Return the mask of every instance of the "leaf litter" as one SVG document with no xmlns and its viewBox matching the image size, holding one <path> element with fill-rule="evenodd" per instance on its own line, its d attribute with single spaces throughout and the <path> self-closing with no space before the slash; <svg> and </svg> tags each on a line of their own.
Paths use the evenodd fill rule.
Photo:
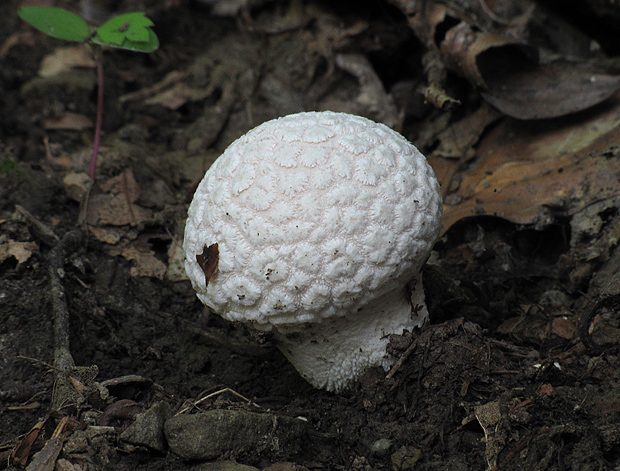
<svg viewBox="0 0 620 471">
<path fill-rule="evenodd" d="M 62 412 L 85 426 L 85 430 L 68 430 L 62 450 L 46 426 L 38 431 L 49 467 L 105 469 L 134 469 L 142 462 L 162 462 L 170 469 L 191 469 L 172 453 L 165 457 L 118 438 L 135 421 L 131 414 L 114 418 L 114 428 L 87 425 L 119 403 L 146 410 L 163 401 L 172 406 L 228 389 L 277 416 L 302 417 L 312 430 L 301 447 L 279 448 L 272 442 L 260 456 L 245 453 L 241 441 L 228 446 L 218 459 L 239 461 L 254 469 L 553 469 L 556 463 L 576 469 L 618 466 L 619 431 L 617 333 L 619 202 L 617 65 L 604 53 L 605 35 L 593 39 L 536 2 L 397 2 L 374 11 L 338 9 L 311 2 L 291 1 L 240 9 L 223 19 L 191 6 L 172 7 L 154 16 L 156 28 L 190 24 L 197 36 L 176 35 L 154 56 L 140 64 L 116 52 L 105 58 L 116 83 L 110 99 L 120 111 L 107 113 L 99 182 L 92 188 L 77 176 L 87 166 L 88 144 L 76 124 L 45 129 L 45 141 L 36 125 L 78 110 L 88 117 L 89 99 L 63 108 L 58 105 L 76 83 L 65 76 L 29 83 L 55 47 L 47 42 L 31 63 L 18 60 L 21 47 L 32 48 L 32 37 L 11 32 L 1 50 L 23 89 L 26 108 L 8 107 L 0 131 L 15 125 L 23 137 L 0 156 L 19 160 L 22 176 L 0 174 L 1 228 L 0 288 L 3 358 L 0 415 L 11 420 L 1 437 L 6 449 L 24 450 L 16 461 L 38 463 L 31 448 L 19 448 L 18 441 L 50 408 L 52 375 L 30 358 L 48 362 L 52 357 L 50 301 L 40 294 L 53 278 L 65 287 L 71 322 L 70 348 L 77 365 L 98 365 L 96 380 L 68 382 L 78 393 L 75 406 Z M 434 323 L 417 332 L 391 337 L 390 353 L 404 359 L 388 376 L 380 369 L 370 370 L 352 390 L 338 396 L 311 389 L 270 345 L 269 336 L 248 332 L 203 311 L 184 276 L 181 246 L 185 208 L 203 172 L 232 140 L 266 119 L 305 109 L 352 111 L 395 126 L 423 150 L 442 181 L 445 200 L 444 233 L 426 271 L 427 296 Z M 64 256 L 61 268 L 46 275 L 49 251 L 78 221 L 86 235 L 82 246 Z M 247 408 L 247 403 L 221 397 L 204 407 L 209 410 Z M 144 387 L 121 381 L 107 389 L 105 379 L 130 374 L 150 379 Z M 31 219 L 13 218 L 16 203 L 28 208 Z M 408 88 L 431 102 L 388 91 Z M 15 407 L 36 396 L 36 409 Z M 257 409 L 235 416 L 256 419 Z M 7 93 L 19 92 L 3 80 Z"/>
</svg>

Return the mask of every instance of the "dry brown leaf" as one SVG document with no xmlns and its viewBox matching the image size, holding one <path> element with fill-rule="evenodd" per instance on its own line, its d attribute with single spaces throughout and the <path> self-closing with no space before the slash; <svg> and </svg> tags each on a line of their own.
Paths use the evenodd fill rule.
<svg viewBox="0 0 620 471">
<path fill-rule="evenodd" d="M 32 446 L 39 436 L 49 417 L 48 416 L 36 424 L 21 440 L 11 453 L 11 457 L 14 462 L 21 465 L 23 468 L 26 465 Z"/>
<path fill-rule="evenodd" d="M 156 95 L 167 89 L 180 81 L 187 79 L 190 75 L 190 71 L 172 71 L 165 76 L 161 81 L 149 87 L 146 87 L 134 92 L 128 93 L 119 97 L 120 103 L 140 101 L 147 99 Z"/>
<path fill-rule="evenodd" d="M 32 460 L 26 469 L 29 471 L 54 471 L 56 461 L 62 449 L 65 439 L 62 437 L 53 437 L 46 442 L 42 449 L 34 454 Z"/>
<path fill-rule="evenodd" d="M 93 124 L 92 120 L 85 115 L 71 112 L 65 112 L 59 119 L 49 119 L 44 122 L 45 129 L 52 130 L 70 130 L 81 131 L 92 128 Z"/>
<path fill-rule="evenodd" d="M 8 37 L 0 47 L 0 60 L 5 59 L 8 55 L 10 51 L 13 47 L 21 44 L 31 46 L 35 46 L 34 31 L 32 30 L 27 30 L 25 31 L 19 31 L 14 33 Z"/>
<path fill-rule="evenodd" d="M 207 89 L 199 89 L 193 88 L 183 82 L 178 82 L 170 88 L 165 90 L 149 99 L 145 100 L 144 104 L 151 105 L 161 105 L 173 110 L 176 110 L 188 102 L 200 101 L 208 97 L 211 91 Z"/>
<path fill-rule="evenodd" d="M 400 7 L 410 19 L 409 23 L 414 32 L 426 46 L 433 57 L 440 58 L 444 68 L 448 68 L 465 77 L 477 87 L 486 88 L 487 85 L 479 67 L 478 61 L 482 57 L 489 58 L 483 64 L 492 71 L 504 71 L 507 65 L 518 64 L 524 61 L 537 61 L 538 51 L 521 40 L 515 31 L 523 29 L 518 26 L 529 17 L 529 9 L 525 8 L 523 14 L 514 16 L 502 23 L 503 28 L 490 29 L 491 25 L 498 25 L 494 18 L 486 15 L 492 11 L 487 8 L 477 14 L 472 12 L 485 2 L 472 2 L 473 10 L 468 12 L 460 8 L 438 2 L 424 2 L 413 6 L 410 2 L 398 1 Z M 441 89 L 445 80 L 445 74 L 438 63 L 434 63 L 433 67 L 425 66 L 430 86 Z"/>
<path fill-rule="evenodd" d="M 63 184 L 65 191 L 70 198 L 78 202 L 82 201 L 85 195 L 89 192 L 92 187 L 92 181 L 88 175 L 88 174 L 81 172 L 71 172 L 63 177 Z"/>
<path fill-rule="evenodd" d="M 38 248 L 36 242 L 19 242 L 17 241 L 9 240 L 0 244 L 0 263 L 10 258 L 15 258 L 19 265 L 27 261 Z"/>
<path fill-rule="evenodd" d="M 86 220 L 91 226 L 99 226 L 104 225 L 117 226 L 130 225 L 135 226 L 152 218 L 152 212 L 145 208 L 134 203 L 139 198 L 139 189 L 131 170 L 127 170 L 121 174 L 105 181 L 100 184 L 100 193 L 91 194 L 88 202 Z"/>
<path fill-rule="evenodd" d="M 118 243 L 122 238 L 123 232 L 115 228 L 104 228 L 91 226 L 89 229 L 90 233 L 98 240 L 107 244 L 114 245 Z"/>
<path fill-rule="evenodd" d="M 69 71 L 75 67 L 92 68 L 96 66 L 90 47 L 86 44 L 80 44 L 76 46 L 62 47 L 57 49 L 51 54 L 43 58 L 39 71 L 39 76 L 44 77 L 50 77 L 65 72 Z"/>
<path fill-rule="evenodd" d="M 620 329 L 612 326 L 604 322 L 600 322 L 600 317 L 599 322 L 595 324 L 594 329 L 592 333 L 592 337 L 597 345 L 603 345 L 607 347 L 611 346 L 616 345 L 620 342 Z"/>
<path fill-rule="evenodd" d="M 432 153 L 433 156 L 438 157 L 458 159 L 463 159 L 471 157 L 475 154 L 473 147 L 487 127 L 501 116 L 501 114 L 488 105 L 483 105 L 477 110 L 449 127 L 438 134 L 437 138 L 439 142 L 436 148 Z"/>
<path fill-rule="evenodd" d="M 564 339 L 569 340 L 573 338 L 577 331 L 577 327 L 574 322 L 568 319 L 561 317 L 555 317 L 552 322 L 551 328 L 551 332 L 556 335 Z"/>
<path fill-rule="evenodd" d="M 160 279 L 164 279 L 167 268 L 165 264 L 157 258 L 153 252 L 149 250 L 141 250 L 133 246 L 122 250 L 121 255 L 125 258 L 134 262 L 134 265 L 131 267 L 130 272 L 131 276 L 138 277 L 146 276 L 147 277 L 154 277 Z"/>
<path fill-rule="evenodd" d="M 620 89 L 620 76 L 593 72 L 592 65 L 577 62 L 559 61 L 554 63 L 532 67 L 524 67 L 519 71 L 513 69 L 510 73 L 497 75 L 486 79 L 488 91 L 481 94 L 488 102 L 507 115 L 524 120 L 554 118 L 587 109 L 607 99 Z"/>
<path fill-rule="evenodd" d="M 133 203 L 139 198 L 139 189 L 133 173 L 129 168 L 122 173 L 105 181 L 100 183 L 100 187 L 103 192 L 109 192 L 117 195 L 124 194 L 129 201 Z"/>
<path fill-rule="evenodd" d="M 520 224 L 545 225 L 560 216 L 571 216 L 595 202 L 620 195 L 620 160 L 616 158 L 604 158 L 606 152 L 613 156 L 620 140 L 620 97 L 615 97 L 604 110 L 583 114 L 580 120 L 564 119 L 542 122 L 521 122 L 507 119 L 489 132 L 481 141 L 477 149 L 477 158 L 468 170 L 452 178 L 444 172 L 451 169 L 433 157 L 429 159 L 440 179 L 449 190 L 445 200 L 443 232 L 460 219 L 480 215 L 495 215 Z"/>
<path fill-rule="evenodd" d="M 108 193 L 102 193 L 91 195 L 88 202 L 88 207 L 86 219 L 88 223 L 93 226 L 104 225 L 117 226 L 130 225 L 135 226 L 142 222 L 149 221 L 152 217 L 152 213 L 147 209 L 130 202 L 124 195 L 116 195 Z"/>
</svg>

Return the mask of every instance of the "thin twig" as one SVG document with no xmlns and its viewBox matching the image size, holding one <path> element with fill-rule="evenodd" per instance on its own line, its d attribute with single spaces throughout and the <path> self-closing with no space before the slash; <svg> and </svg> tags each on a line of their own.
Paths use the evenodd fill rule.
<svg viewBox="0 0 620 471">
<path fill-rule="evenodd" d="M 417 345 L 417 339 L 414 339 L 412 343 L 397 361 L 388 373 L 385 378 L 387 380 L 393 377 L 394 375 L 410 355 L 414 352 Z"/>
<path fill-rule="evenodd" d="M 233 390 L 229 388 L 225 388 L 212 393 L 211 393 L 179 411 L 176 415 L 180 415 L 188 412 L 191 408 L 196 407 L 205 401 L 223 393 L 228 392 L 241 399 L 245 401 L 250 405 L 261 408 L 261 406 Z"/>
</svg>

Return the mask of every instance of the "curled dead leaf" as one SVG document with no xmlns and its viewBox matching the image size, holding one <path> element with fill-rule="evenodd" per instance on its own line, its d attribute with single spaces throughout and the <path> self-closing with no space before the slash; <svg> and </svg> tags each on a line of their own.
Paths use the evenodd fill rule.
<svg viewBox="0 0 620 471">
<path fill-rule="evenodd" d="M 447 66 L 465 77 L 474 85 L 487 89 L 491 86 L 487 81 L 489 77 L 503 76 L 511 74 L 526 67 L 532 67 L 537 63 L 538 53 L 534 48 L 497 34 L 477 31 L 465 22 L 461 22 L 446 33 L 445 38 L 440 45 L 440 50 Z"/>
</svg>

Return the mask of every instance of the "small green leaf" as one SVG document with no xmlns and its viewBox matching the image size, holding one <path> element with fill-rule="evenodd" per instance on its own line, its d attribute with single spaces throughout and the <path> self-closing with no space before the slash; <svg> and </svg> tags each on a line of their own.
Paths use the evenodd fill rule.
<svg viewBox="0 0 620 471">
<path fill-rule="evenodd" d="M 92 39 L 93 43 L 126 49 L 141 52 L 151 52 L 155 50 L 159 47 L 159 42 L 156 35 L 152 30 L 153 22 L 141 12 L 134 12 L 114 17 L 97 29 L 97 33 Z"/>
<path fill-rule="evenodd" d="M 120 45 L 111 44 L 103 40 L 97 35 L 90 40 L 96 44 L 109 46 L 110 47 L 116 47 L 132 51 L 139 52 L 149 53 L 155 51 L 159 46 L 159 42 L 157 37 L 155 33 L 151 30 L 149 30 L 149 42 L 137 42 L 126 40 Z"/>
<path fill-rule="evenodd" d="M 60 8 L 37 6 L 24 6 L 18 11 L 18 15 L 25 21 L 37 29 L 52 37 L 72 41 L 85 41 L 89 35 L 89 28 L 87 23 L 79 16 L 69 11 Z"/>
</svg>

